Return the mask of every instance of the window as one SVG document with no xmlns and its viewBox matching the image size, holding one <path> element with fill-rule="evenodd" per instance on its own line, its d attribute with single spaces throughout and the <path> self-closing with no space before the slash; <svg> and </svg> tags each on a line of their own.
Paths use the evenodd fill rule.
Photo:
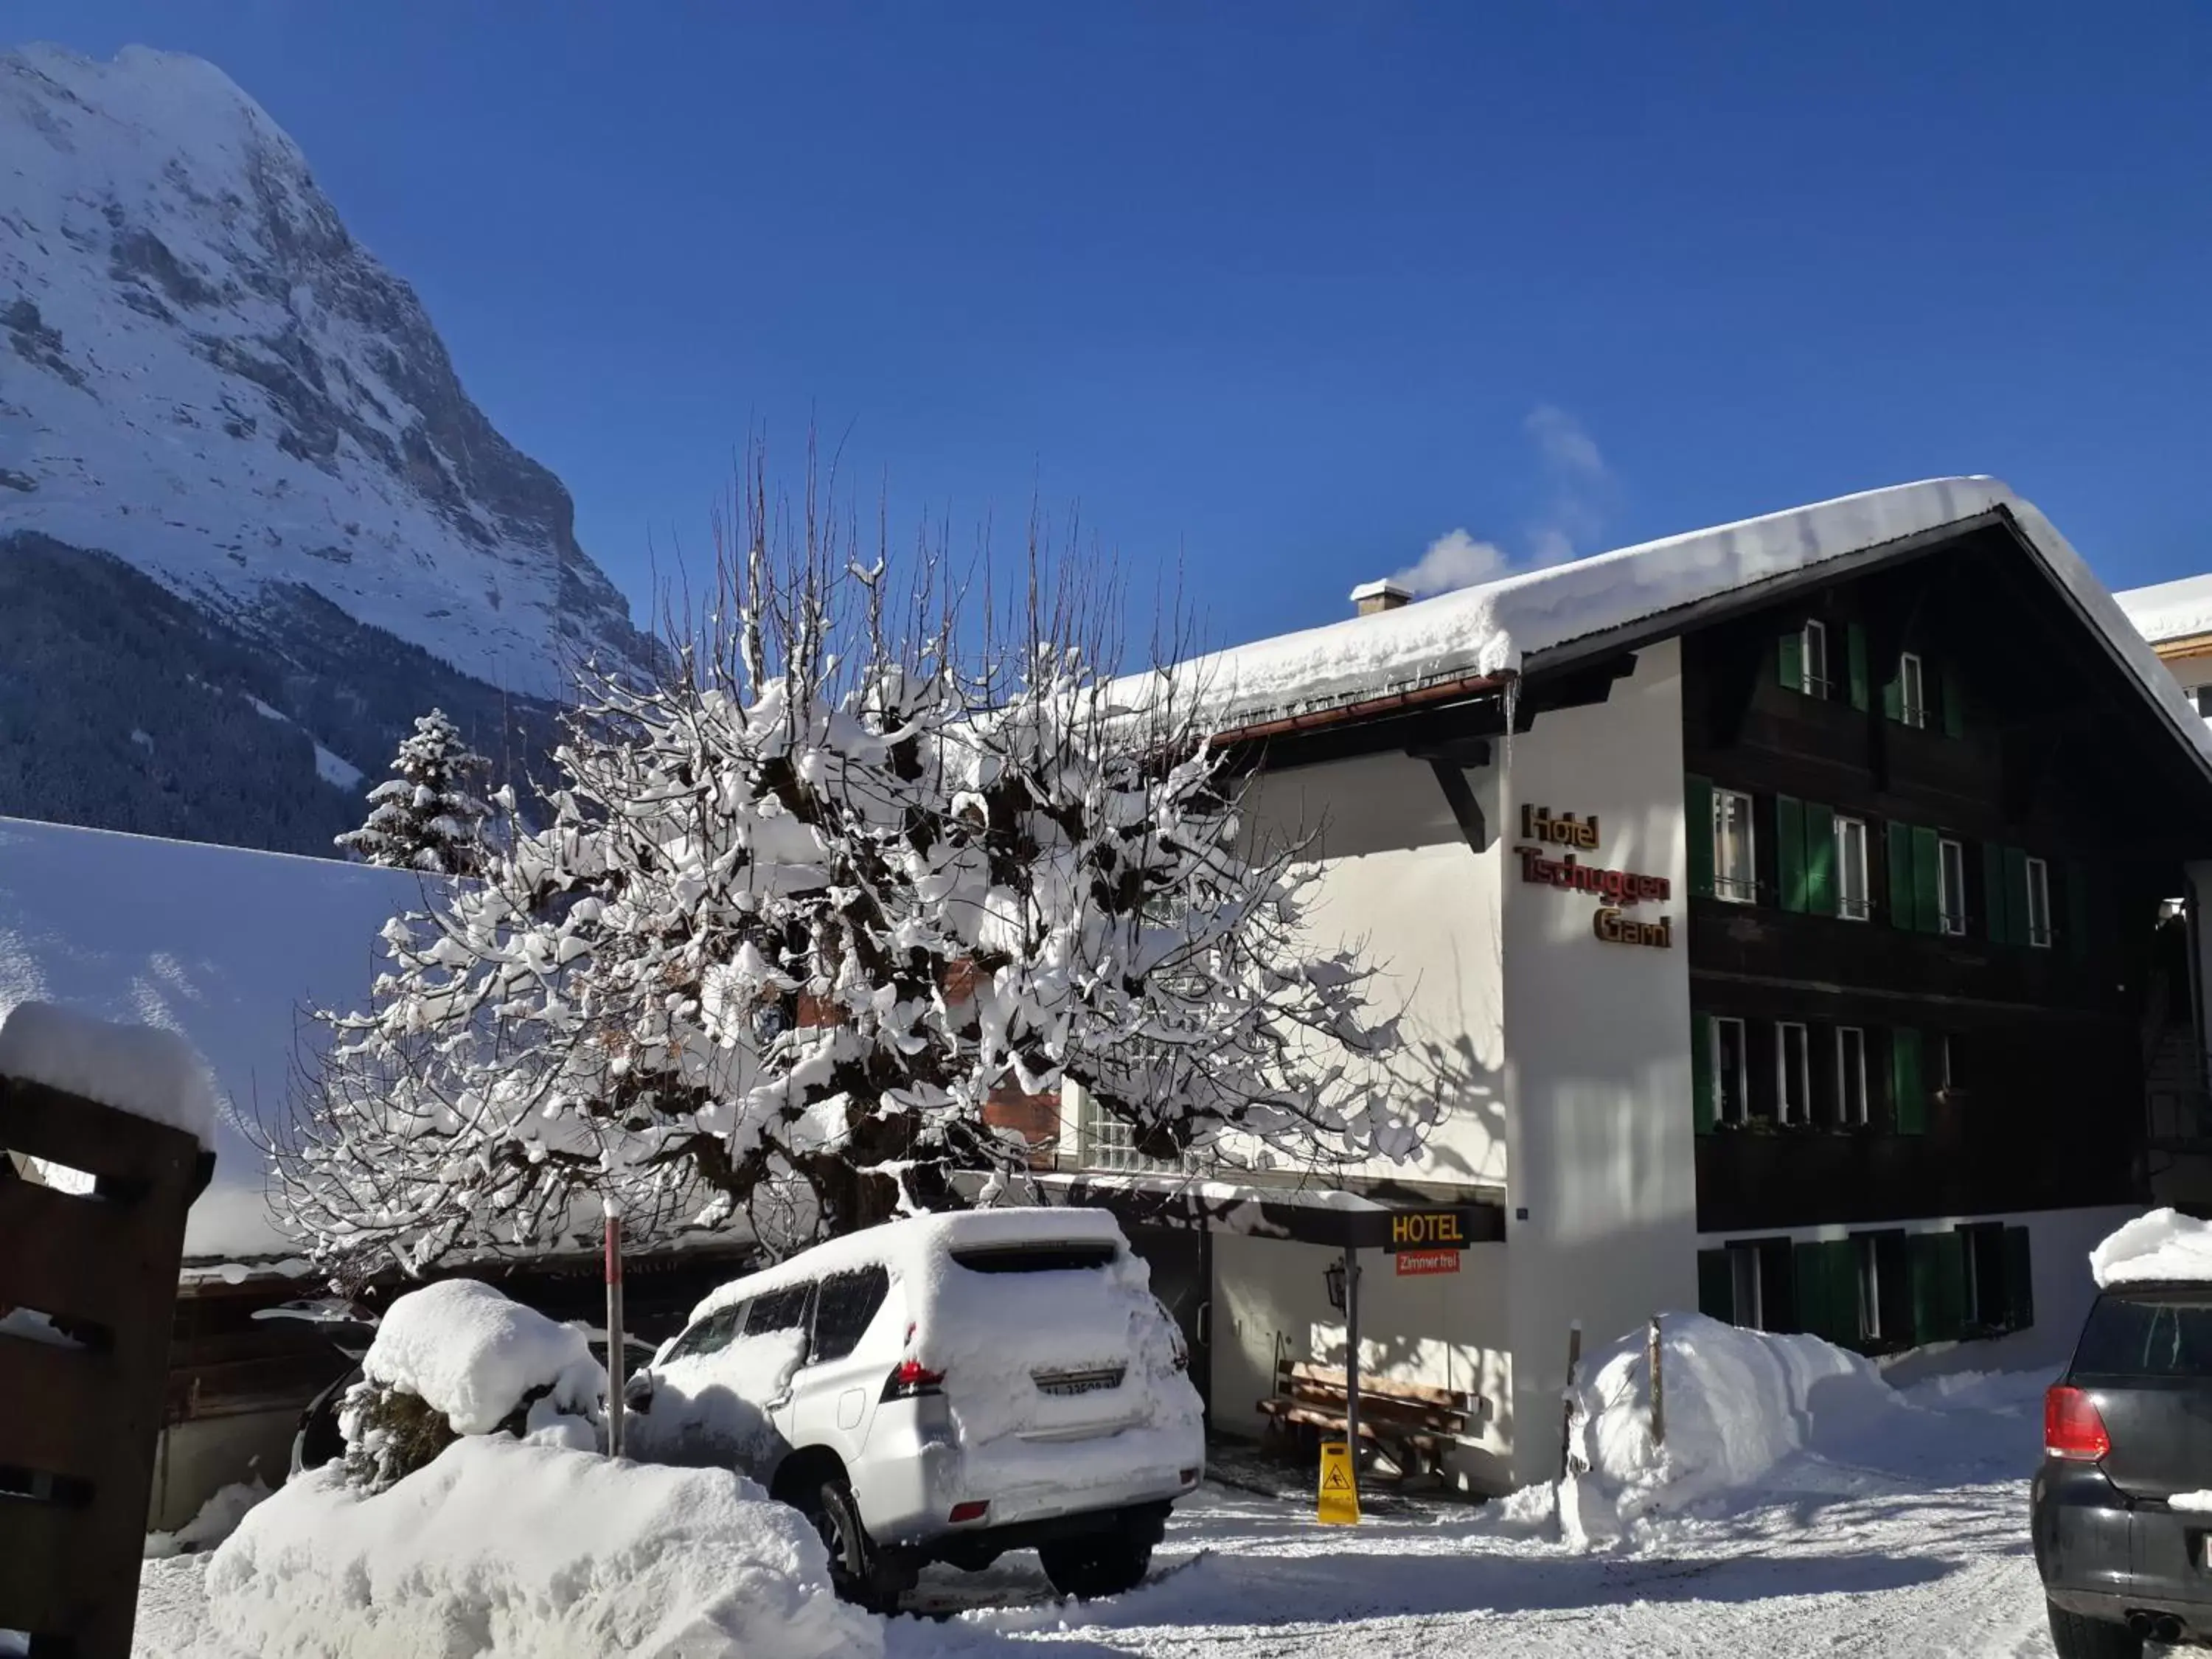
<svg viewBox="0 0 2212 1659">
<path fill-rule="evenodd" d="M 727 1346 L 744 1318 L 748 1304 L 740 1303 L 713 1313 L 684 1332 L 672 1346 L 668 1357 L 671 1361 L 715 1353 Z"/>
<path fill-rule="evenodd" d="M 1735 1324 L 1744 1329 L 1765 1329 L 1759 1250 L 1756 1245 L 1731 1245 L 1728 1249 Z"/>
<path fill-rule="evenodd" d="M 2044 860 L 2030 856 L 2025 861 L 2027 942 L 2032 947 L 2048 948 L 2052 941 L 2047 865 Z"/>
<path fill-rule="evenodd" d="M 1810 1087 L 1808 1029 L 1803 1024 L 1784 1022 L 1777 1024 L 1777 1099 L 1779 1121 L 1785 1124 L 1810 1122 Z"/>
<path fill-rule="evenodd" d="M 1955 1035 L 1945 1034 L 1938 1039 L 1939 1087 L 1947 1091 L 1966 1088 L 1966 1081 L 1961 1039 Z"/>
<path fill-rule="evenodd" d="M 1845 919 L 1864 921 L 1870 917 L 1867 825 L 1859 819 L 1839 817 L 1835 821 L 1838 915 Z"/>
<path fill-rule="evenodd" d="M 829 1275 L 822 1281 L 815 1315 L 811 1357 L 814 1364 L 843 1358 L 853 1352 L 888 1295 L 889 1283 L 887 1271 L 880 1266 Z"/>
<path fill-rule="evenodd" d="M 1717 1099 L 1717 1116 L 1721 1122 L 1742 1122 L 1748 1115 L 1747 1049 L 1744 1020 L 1735 1018 L 1714 1017 L 1711 1022 L 1710 1034 Z"/>
<path fill-rule="evenodd" d="M 2005 1227 L 2001 1223 L 1977 1224 L 1959 1228 L 1965 1268 L 1963 1322 L 1967 1329 L 2002 1329 L 2008 1325 Z"/>
<path fill-rule="evenodd" d="M 1737 791 L 1717 789 L 1713 791 L 1714 892 L 1717 898 L 1745 904 L 1754 901 L 1756 888 L 1752 796 Z"/>
<path fill-rule="evenodd" d="M 1881 1310 L 1882 1279 L 1878 1238 L 1870 1235 L 1861 1235 L 1853 1240 L 1857 1258 L 1857 1270 L 1860 1334 L 1863 1340 L 1870 1343 L 1879 1341 L 1882 1335 Z"/>
<path fill-rule="evenodd" d="M 1825 625 L 1818 620 L 1808 620 L 1803 626 L 1801 642 L 1801 674 L 1800 689 L 1808 696 L 1822 698 L 1827 696 L 1829 686 Z"/>
<path fill-rule="evenodd" d="M 1905 653 L 1899 659 L 1899 717 L 1904 724 L 1915 727 L 1925 727 L 1927 712 L 1921 659 L 1915 653 Z"/>
<path fill-rule="evenodd" d="M 1845 1126 L 1863 1126 L 1868 1122 L 1868 1099 L 1865 1033 L 1862 1028 L 1839 1027 L 1837 1030 L 1837 1109 L 1838 1122 Z"/>
<path fill-rule="evenodd" d="M 2194 688 L 2191 695 L 2195 708 L 2199 715 L 2212 720 L 2212 682 Z"/>
<path fill-rule="evenodd" d="M 1080 1097 L 1079 1125 L 1085 1165 L 1093 1169 L 1129 1171 L 1190 1172 L 1196 1168 L 1196 1154 L 1188 1152 L 1181 1161 L 1151 1158 L 1136 1150 L 1134 1129 L 1127 1121 L 1102 1106 L 1087 1089 Z"/>
<path fill-rule="evenodd" d="M 806 1328 L 812 1284 L 802 1283 L 758 1294 L 751 1302 L 744 1324 L 744 1334 L 750 1336 L 786 1330 Z"/>
<path fill-rule="evenodd" d="M 2124 1286 L 2108 1291 L 2094 1304 L 2079 1343 L 2072 1370 L 2077 1374 L 2103 1377 L 2212 1378 L 2212 1303 L 2201 1288 L 2192 1291 L 2157 1291 Z"/>
<path fill-rule="evenodd" d="M 1946 935 L 1963 936 L 1966 932 L 1966 884 L 1962 844 L 1948 837 L 1939 842 L 1939 902 L 1940 931 Z"/>
</svg>

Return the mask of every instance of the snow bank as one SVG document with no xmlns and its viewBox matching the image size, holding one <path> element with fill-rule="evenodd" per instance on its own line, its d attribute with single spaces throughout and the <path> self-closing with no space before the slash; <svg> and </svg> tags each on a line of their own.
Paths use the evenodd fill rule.
<svg viewBox="0 0 2212 1659">
<path fill-rule="evenodd" d="M 150 1025 L 108 1023 L 66 1008 L 26 1000 L 0 1013 L 0 1075 L 42 1084 L 190 1133 L 207 1150 L 215 1148 L 216 1098 L 208 1067 L 189 1042 L 173 1031 Z"/>
<path fill-rule="evenodd" d="M 2128 1221 L 2094 1248 L 2090 1255 L 2091 1273 L 2100 1289 L 2129 1283 L 2212 1281 L 2212 1224 L 2185 1216 L 2170 1208 L 2162 1208 Z"/>
<path fill-rule="evenodd" d="M 1829 1433 L 1871 1415 L 1901 1409 L 1901 1403 L 1871 1363 L 1810 1335 L 1772 1335 L 1741 1329 L 1696 1314 L 1670 1314 L 1662 1322 L 1665 1444 L 1654 1444 L 1650 1431 L 1650 1383 L 1646 1334 L 1642 1329 L 1622 1338 L 1589 1361 L 1589 1381 L 1576 1393 L 1574 1437 L 1583 1470 L 1561 1485 L 1562 1529 L 1577 1542 L 1596 1538 L 1652 1512 L 1674 1511 L 1755 1484 L 1780 1462 L 1808 1444 L 1816 1416 Z"/>
<path fill-rule="evenodd" d="M 297 1048 L 299 1009 L 317 1003 L 364 1004 L 376 967 L 377 933 L 396 912 L 422 908 L 427 884 L 410 872 L 0 817 L 0 1014 L 25 1001 L 58 1004 L 95 1018 L 162 1027 L 184 1037 L 209 1062 L 223 1107 L 216 1127 L 216 1167 L 212 1184 L 188 1212 L 185 1247 L 187 1263 L 298 1255 L 298 1246 L 276 1231 L 266 1209 L 264 1160 L 240 1126 L 240 1115 L 267 1114 L 282 1101 Z"/>
<path fill-rule="evenodd" d="M 458 1441 L 430 1464 L 376 1497 L 358 1496 L 331 1467 L 303 1474 L 253 1510 L 212 1559 L 206 1579 L 210 1625 L 222 1639 L 263 1659 L 360 1659 L 385 1655 L 436 1655 L 459 1659 L 874 1659 L 883 1652 L 882 1623 L 834 1600 L 823 1547 L 804 1517 L 727 1471 L 641 1466 L 550 1447 L 484 1438 Z"/>
<path fill-rule="evenodd" d="M 544 1403 L 558 1413 L 598 1421 L 608 1385 L 605 1370 L 592 1355 L 583 1332 L 526 1309 L 479 1281 L 456 1278 L 399 1297 L 383 1317 L 362 1365 L 368 1381 L 414 1394 L 446 1416 L 458 1435 L 489 1435 L 534 1389 L 550 1389 Z"/>
<path fill-rule="evenodd" d="M 233 1534 L 249 1511 L 270 1496 L 270 1489 L 258 1476 L 250 1481 L 224 1486 L 211 1495 L 191 1520 L 174 1532 L 152 1532 L 146 1535 L 143 1553 L 145 1559 L 160 1559 L 204 1551 L 220 1544 Z"/>
</svg>

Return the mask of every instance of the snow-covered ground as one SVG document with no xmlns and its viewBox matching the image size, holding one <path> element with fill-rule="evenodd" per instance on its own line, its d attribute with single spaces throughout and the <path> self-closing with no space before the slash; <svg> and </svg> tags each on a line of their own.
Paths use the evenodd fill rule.
<svg viewBox="0 0 2212 1659">
<path fill-rule="evenodd" d="M 1031 1555 L 1012 1556 L 981 1576 L 933 1571 L 917 1598 L 938 1617 L 902 1617 L 887 1632 L 890 1659 L 945 1659 L 1023 1652 L 1097 1659 L 1120 1653 L 1210 1659 L 1483 1655 L 2045 1655 L 2051 1651 L 2027 1534 L 2027 1478 L 2039 1451 L 2041 1375 L 1929 1383 L 1905 1395 L 1902 1407 L 1810 1439 L 1740 1497 L 1648 1523 L 1630 1546 L 1587 1552 L 1510 1528 L 1495 1511 L 1443 1509 L 1413 1518 L 1371 1517 L 1355 1529 L 1319 1527 L 1309 1508 L 1212 1486 L 1180 1509 L 1147 1587 L 1118 1600 L 1085 1606 L 1054 1602 Z M 208 1634 L 200 1587 L 205 1556 L 147 1563 L 136 1652 L 143 1659 L 238 1659 Z"/>
</svg>

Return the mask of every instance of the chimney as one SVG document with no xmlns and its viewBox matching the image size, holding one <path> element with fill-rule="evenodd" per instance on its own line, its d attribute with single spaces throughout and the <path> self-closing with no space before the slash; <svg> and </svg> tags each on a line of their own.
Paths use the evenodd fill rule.
<svg viewBox="0 0 2212 1659">
<path fill-rule="evenodd" d="M 1388 579 L 1383 579 L 1365 583 L 1355 587 L 1349 596 L 1354 604 L 1358 616 L 1364 617 L 1396 610 L 1409 603 L 1413 596 L 1409 590 Z"/>
</svg>

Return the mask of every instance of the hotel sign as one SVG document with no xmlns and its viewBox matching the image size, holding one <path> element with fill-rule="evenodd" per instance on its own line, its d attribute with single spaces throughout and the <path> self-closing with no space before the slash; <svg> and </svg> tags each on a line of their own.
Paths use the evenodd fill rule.
<svg viewBox="0 0 2212 1659">
<path fill-rule="evenodd" d="M 1671 882 L 1666 878 L 1579 862 L 1576 851 L 1595 851 L 1599 845 L 1600 828 L 1598 817 L 1578 817 L 1572 812 L 1553 815 L 1548 807 L 1522 805 L 1520 825 L 1524 843 L 1515 848 L 1523 882 L 1591 894 L 1603 901 L 1592 916 L 1592 935 L 1603 941 L 1665 949 L 1673 946 L 1671 917 L 1644 918 L 1628 915 L 1630 909 L 1647 902 L 1666 902 L 1671 899 Z M 1573 848 L 1555 858 L 1548 855 L 1547 846 Z"/>
</svg>

